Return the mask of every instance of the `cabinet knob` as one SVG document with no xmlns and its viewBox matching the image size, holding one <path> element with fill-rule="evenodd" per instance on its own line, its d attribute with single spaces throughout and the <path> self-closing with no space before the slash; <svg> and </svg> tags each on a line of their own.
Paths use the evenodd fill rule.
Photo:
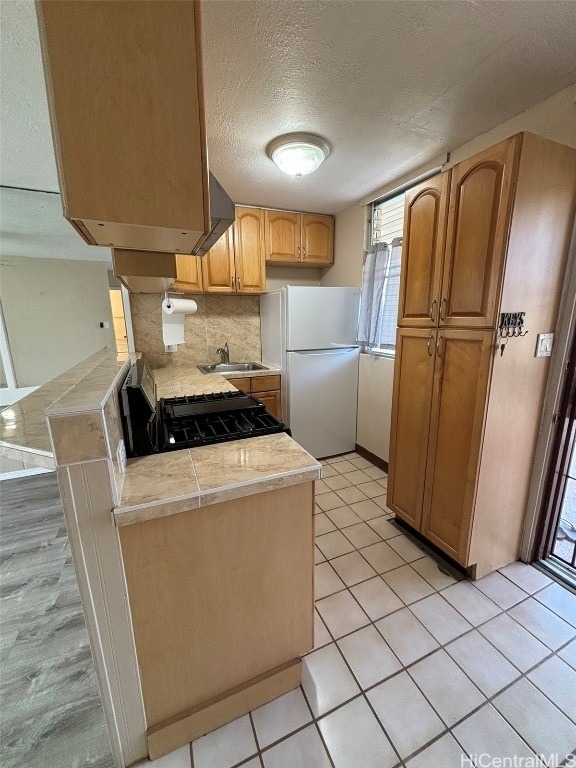
<svg viewBox="0 0 576 768">
<path fill-rule="evenodd" d="M 438 338 L 436 345 L 436 353 L 439 358 L 443 357 L 442 356 L 442 348 L 441 344 L 442 340 L 442 336 L 439 335 Z"/>
<path fill-rule="evenodd" d="M 239 292 L 241 289 L 241 282 L 239 277 L 237 277 L 237 288 Z"/>
<path fill-rule="evenodd" d="M 231 289 L 234 290 L 234 277 L 232 277 L 231 282 Z"/>
<path fill-rule="evenodd" d="M 437 303 L 436 299 L 433 299 L 431 303 L 429 312 L 429 316 L 432 322 L 435 322 L 435 307 L 437 307 Z"/>
<path fill-rule="evenodd" d="M 306 249 L 307 248 L 303 247 L 303 259 L 305 259 L 306 255 Z"/>
<path fill-rule="evenodd" d="M 298 259 L 301 260 L 301 248 L 302 247 L 298 246 Z"/>
</svg>

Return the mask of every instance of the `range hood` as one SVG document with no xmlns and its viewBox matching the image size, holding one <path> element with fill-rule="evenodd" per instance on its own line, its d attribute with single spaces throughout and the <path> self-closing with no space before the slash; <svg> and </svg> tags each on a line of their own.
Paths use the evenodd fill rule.
<svg viewBox="0 0 576 768">
<path fill-rule="evenodd" d="M 233 223 L 235 216 L 235 207 L 234 203 L 211 172 L 209 174 L 209 189 L 211 228 L 209 232 L 206 236 L 192 252 L 194 255 L 201 256 L 205 255 L 216 242 Z"/>
</svg>

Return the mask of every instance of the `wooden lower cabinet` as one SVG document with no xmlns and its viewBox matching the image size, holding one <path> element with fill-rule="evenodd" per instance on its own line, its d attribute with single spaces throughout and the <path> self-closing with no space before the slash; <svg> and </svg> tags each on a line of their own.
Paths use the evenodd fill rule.
<svg viewBox="0 0 576 768">
<path fill-rule="evenodd" d="M 150 758 L 155 759 L 300 685 L 300 657 L 313 648 L 313 535 L 314 483 L 305 483 L 173 514 L 119 528 L 145 710 Z"/>
<path fill-rule="evenodd" d="M 438 331 L 405 328 L 398 331 L 397 353 L 394 385 L 388 506 L 398 515 L 463 566 L 467 566 L 487 396 L 487 390 L 493 352 L 493 331 L 442 329 Z"/>
<path fill-rule="evenodd" d="M 493 331 L 457 330 L 441 330 L 438 334 L 429 439 L 428 464 L 421 530 L 424 535 L 463 566 L 468 565 L 468 553 L 481 448 L 484 418 L 487 402 L 487 388 L 492 356 Z"/>
<path fill-rule="evenodd" d="M 228 381 L 233 384 L 236 388 L 248 394 L 252 394 L 256 399 L 263 403 L 268 411 L 279 420 L 282 420 L 281 387 L 281 376 L 278 374 L 260 376 L 229 378 Z"/>
<path fill-rule="evenodd" d="M 412 328 L 398 329 L 397 338 L 391 427 L 390 470 L 388 485 L 388 504 L 396 513 L 413 527 L 419 530 L 421 525 L 430 420 L 434 373 L 436 333 L 428 330 Z"/>
<path fill-rule="evenodd" d="M 279 390 L 275 391 L 258 393 L 255 395 L 259 401 L 263 403 L 267 410 L 278 419 L 282 421 L 281 406 L 281 394 Z"/>
</svg>

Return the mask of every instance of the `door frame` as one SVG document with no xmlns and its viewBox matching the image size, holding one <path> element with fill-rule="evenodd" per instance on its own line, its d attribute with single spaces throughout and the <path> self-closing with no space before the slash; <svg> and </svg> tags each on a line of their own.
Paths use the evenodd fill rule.
<svg viewBox="0 0 576 768">
<path fill-rule="evenodd" d="M 548 467 L 554 459 L 555 439 L 556 431 L 555 414 L 559 412 L 562 398 L 565 372 L 571 349 L 571 342 L 576 330 L 576 303 L 573 299 L 576 295 L 576 220 L 575 220 L 568 257 L 564 284 L 555 332 L 554 344 L 540 426 L 539 436 L 536 447 L 519 558 L 525 562 L 532 562 L 537 556 L 543 511 L 547 486 Z"/>
</svg>

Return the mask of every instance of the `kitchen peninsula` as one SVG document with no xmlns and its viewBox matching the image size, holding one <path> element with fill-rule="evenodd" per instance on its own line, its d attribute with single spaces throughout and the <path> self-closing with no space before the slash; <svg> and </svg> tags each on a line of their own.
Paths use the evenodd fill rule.
<svg viewBox="0 0 576 768">
<path fill-rule="evenodd" d="M 313 646 L 313 533 L 314 481 L 320 477 L 320 465 L 285 433 L 151 455 L 124 462 L 118 393 L 131 363 L 108 352 L 89 373 L 46 409 L 48 424 L 71 544 L 116 763 L 126 766 L 147 755 L 154 759 L 299 685 L 302 655 Z M 235 390 L 232 384 L 219 376 L 188 369 L 156 372 L 159 398 Z"/>
</svg>

